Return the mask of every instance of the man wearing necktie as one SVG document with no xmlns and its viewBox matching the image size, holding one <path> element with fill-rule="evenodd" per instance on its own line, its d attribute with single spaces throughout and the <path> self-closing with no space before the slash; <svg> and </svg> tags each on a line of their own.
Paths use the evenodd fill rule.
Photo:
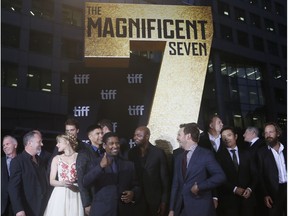
<svg viewBox="0 0 288 216">
<path fill-rule="evenodd" d="M 2 146 L 5 154 L 5 155 L 6 156 L 2 157 L 1 164 L 1 215 L 4 216 L 11 216 L 13 215 L 10 201 L 8 193 L 8 184 L 10 173 L 10 165 L 11 161 L 17 154 L 17 148 L 18 144 L 17 140 L 13 137 L 9 135 L 8 135 L 3 138 Z"/>
<path fill-rule="evenodd" d="M 185 151 L 177 155 L 175 159 L 174 168 L 173 181 L 171 191 L 170 207 L 169 216 L 215 216 L 216 214 L 212 198 L 212 190 L 224 183 L 225 179 L 225 174 L 216 160 L 212 151 L 202 147 L 198 146 L 198 144 L 200 133 L 197 123 L 189 123 L 187 124 L 181 124 L 178 134 L 177 139 L 180 145 Z"/>
<path fill-rule="evenodd" d="M 246 151 L 242 150 L 237 147 L 237 140 L 238 136 L 235 131 L 233 127 L 224 127 L 221 132 L 221 136 L 223 140 L 225 147 L 217 153 L 216 157 L 225 173 L 227 179 L 226 183 L 221 186 L 218 190 L 218 199 L 219 205 L 218 210 L 218 214 L 222 216 L 254 216 L 254 209 L 256 204 L 255 200 L 254 191 L 257 181 L 256 177 L 255 172 L 253 172 L 251 159 Z"/>
</svg>

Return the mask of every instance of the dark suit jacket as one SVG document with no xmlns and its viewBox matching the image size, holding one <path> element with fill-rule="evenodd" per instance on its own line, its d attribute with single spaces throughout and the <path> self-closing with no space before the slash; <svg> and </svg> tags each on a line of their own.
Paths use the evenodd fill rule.
<svg viewBox="0 0 288 216">
<path fill-rule="evenodd" d="M 83 182 L 83 186 L 88 187 L 94 186 L 94 190 L 93 201 L 91 206 L 90 215 L 115 216 L 122 216 L 135 215 L 132 203 L 125 204 L 120 199 L 123 191 L 130 190 L 134 192 L 134 200 L 137 201 L 140 191 L 136 177 L 134 166 L 132 162 L 118 158 L 116 159 L 118 172 L 117 173 L 113 173 L 111 166 L 109 166 L 103 169 L 100 166 L 101 157 L 94 159 L 92 163 L 88 172 L 84 175 Z"/>
<path fill-rule="evenodd" d="M 258 154 L 258 158 L 259 168 L 262 196 L 270 196 L 273 200 L 277 196 L 279 185 L 278 169 L 272 152 L 268 147 L 269 146 L 266 146 L 259 149 Z M 287 151 L 285 147 L 283 151 L 286 164 L 286 170 L 287 168 Z"/>
<path fill-rule="evenodd" d="M 45 166 L 46 170 L 47 170 L 50 159 L 50 158 L 52 155 L 53 154 L 47 151 L 42 148 L 41 152 L 39 156 L 42 160 Z"/>
<path fill-rule="evenodd" d="M 212 144 L 209 138 L 209 136 L 208 132 L 204 132 L 200 135 L 200 139 L 198 144 L 199 146 L 210 150 L 215 154 L 216 154 L 216 153 L 215 149 L 214 149 Z M 224 145 L 222 139 L 220 139 L 220 145 L 218 151 L 222 149 L 223 147 L 224 149 Z"/>
<path fill-rule="evenodd" d="M 245 210 L 244 208 L 248 208 L 254 205 L 255 199 L 254 195 L 257 182 L 256 174 L 253 171 L 252 165 L 249 154 L 247 151 L 238 148 L 239 161 L 238 173 L 234 165 L 228 149 L 224 148 L 216 154 L 217 159 L 225 173 L 227 179 L 226 183 L 221 186 L 218 190 L 219 208 L 228 209 L 234 209 L 236 215 L 240 215 L 238 213 Z M 252 191 L 252 195 L 250 198 L 246 199 L 234 194 L 233 190 L 234 190 L 235 186 L 240 187 L 246 189 L 248 186 Z M 240 205 L 245 199 L 245 205 Z M 251 205 L 248 204 L 251 203 Z"/>
<path fill-rule="evenodd" d="M 8 184 L 9 178 L 7 166 L 6 160 L 6 156 L 5 156 L 1 158 L 1 215 L 5 212 L 6 208 L 8 208 L 9 201 L 8 188 Z"/>
<path fill-rule="evenodd" d="M 85 146 L 87 147 L 79 149 L 78 154 L 76 161 L 76 167 L 78 180 L 78 184 L 81 198 L 82 202 L 82 204 L 84 208 L 91 205 L 93 197 L 92 189 L 91 188 L 87 188 L 83 186 L 83 181 L 81 180 L 85 177 L 84 176 L 88 171 L 90 163 L 96 158 L 100 157 L 100 154 L 92 149 L 92 147 L 88 145 Z M 103 148 L 101 151 L 105 151 Z"/>
<path fill-rule="evenodd" d="M 137 145 L 131 149 L 128 154 L 128 159 L 134 162 L 137 175 L 140 182 L 140 185 L 143 191 L 144 199 L 145 202 L 153 212 L 157 212 L 161 202 L 162 203 L 168 203 L 169 179 L 167 160 L 164 151 L 158 147 L 154 146 L 150 142 L 146 156 L 143 159 L 141 156 L 140 149 Z M 141 212 L 145 212 L 145 207 L 139 207 Z"/>
<path fill-rule="evenodd" d="M 225 175 L 222 169 L 216 160 L 212 152 L 204 148 L 198 146 L 194 151 L 190 160 L 187 169 L 186 176 L 183 180 L 182 171 L 182 159 L 185 153 L 180 153 L 177 157 L 176 155 L 174 170 L 174 175 L 171 192 L 170 206 L 170 210 L 173 210 L 175 215 L 176 216 L 180 215 L 181 206 L 183 202 L 185 207 L 185 212 L 181 214 L 187 216 L 211 216 L 215 215 L 215 211 L 212 199 L 212 195 L 211 190 L 222 184 L 225 180 Z M 191 193 L 191 189 L 195 182 L 197 182 L 199 190 L 198 196 Z"/>
<path fill-rule="evenodd" d="M 25 210 L 26 215 L 31 216 L 38 216 L 43 215 L 47 202 L 48 182 L 44 165 L 40 158 L 36 156 L 38 160 L 38 167 L 36 167 L 32 164 L 31 155 L 24 150 L 21 154 L 17 155 L 11 162 L 10 167 L 10 176 L 8 189 L 14 213 Z"/>
</svg>

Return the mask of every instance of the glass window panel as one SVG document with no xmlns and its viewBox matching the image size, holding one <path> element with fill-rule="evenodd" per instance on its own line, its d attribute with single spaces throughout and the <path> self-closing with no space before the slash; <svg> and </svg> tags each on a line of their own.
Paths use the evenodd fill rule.
<svg viewBox="0 0 288 216">
<path fill-rule="evenodd" d="M 260 71 L 259 68 L 255 68 L 256 73 L 255 71 L 256 80 L 262 80 L 262 76 Z"/>
<path fill-rule="evenodd" d="M 2 86 L 11 87 L 17 87 L 18 85 L 18 65 L 14 63 L 6 62 L 1 62 L 1 82 Z"/>
<path fill-rule="evenodd" d="M 241 31 L 237 31 L 238 43 L 243 46 L 245 47 L 249 47 L 249 41 L 248 34 L 245 32 Z"/>
<path fill-rule="evenodd" d="M 221 31 L 220 29 L 221 33 L 221 38 L 225 40 L 232 41 L 233 41 L 233 33 L 231 28 L 227 26 L 221 25 L 220 27 Z"/>
<path fill-rule="evenodd" d="M 258 0 L 249 0 L 249 3 L 252 5 L 258 5 Z"/>
<path fill-rule="evenodd" d="M 237 70 L 237 76 L 240 78 L 246 78 L 245 68 L 241 67 L 238 67 Z"/>
<path fill-rule="evenodd" d="M 15 48 L 19 48 L 20 44 L 20 27 L 12 25 L 1 23 L 1 44 L 2 46 L 6 46 Z"/>
<path fill-rule="evenodd" d="M 246 71 L 247 79 L 251 80 L 255 80 L 256 76 L 255 77 L 256 72 L 254 68 L 253 67 L 249 67 L 245 69 L 247 70 Z"/>
<path fill-rule="evenodd" d="M 286 38 L 287 36 L 287 26 L 282 24 L 278 24 L 279 34 L 281 36 Z"/>
<path fill-rule="evenodd" d="M 67 58 L 75 59 L 79 59 L 79 61 L 82 57 L 83 53 L 82 43 L 79 41 L 71 39 L 66 38 L 62 38 L 61 43 L 62 41 L 61 52 L 62 57 Z"/>
<path fill-rule="evenodd" d="M 52 88 L 51 83 L 52 85 L 52 75 L 50 70 L 36 67 L 30 67 L 32 66 L 28 67 L 27 78 L 27 88 L 31 90 L 35 90 L 40 91 L 50 92 Z"/>
<path fill-rule="evenodd" d="M 261 28 L 261 20 L 260 16 L 259 16 L 255 14 L 250 13 L 250 19 L 251 25 L 252 25 L 258 28 Z"/>
<path fill-rule="evenodd" d="M 65 73 L 61 73 L 60 82 L 60 90 L 62 95 L 67 95 L 68 93 L 68 75 Z"/>
<path fill-rule="evenodd" d="M 22 0 L 1 0 L 1 9 L 4 9 L 17 12 L 21 12 L 22 6 Z"/>
<path fill-rule="evenodd" d="M 32 0 L 31 5 L 32 5 L 31 8 L 30 15 L 44 18 L 49 19 L 53 19 L 54 11 L 54 0 Z"/>
<path fill-rule="evenodd" d="M 272 5 L 270 0 L 261 0 L 261 5 L 263 9 L 267 11 L 271 11 Z"/>
<path fill-rule="evenodd" d="M 249 103 L 252 104 L 259 104 L 258 95 L 257 88 L 255 87 L 249 87 Z"/>
<path fill-rule="evenodd" d="M 279 52 L 278 54 L 278 47 L 276 43 L 271 41 L 267 41 L 267 44 L 268 52 L 273 55 L 278 56 Z"/>
<path fill-rule="evenodd" d="M 77 8 L 76 8 L 66 5 L 62 5 L 62 22 L 66 24 L 72 25 L 80 27 L 82 26 L 82 15 L 83 17 L 82 10 Z"/>
<path fill-rule="evenodd" d="M 253 36 L 252 40 L 253 38 L 253 46 L 256 50 L 261 51 L 263 52 L 264 50 L 264 42 L 262 38 L 255 36 Z"/>
<path fill-rule="evenodd" d="M 30 33 L 30 39 L 29 44 L 31 52 L 32 51 L 38 52 L 42 54 L 52 54 L 52 49 L 53 45 L 52 43 L 53 38 L 51 34 L 37 31 L 33 30 L 31 30 Z"/>
<path fill-rule="evenodd" d="M 286 12 L 285 11 L 287 10 L 284 10 L 288 8 L 283 5 L 279 3 L 275 2 L 274 1 L 275 7 L 275 13 L 280 16 L 285 17 L 286 17 Z"/>
<path fill-rule="evenodd" d="M 283 45 L 281 45 L 282 55 L 282 56 L 285 60 L 287 57 L 287 46 Z"/>
<path fill-rule="evenodd" d="M 239 8 L 235 8 L 235 20 L 239 21 L 240 22 L 246 23 L 246 15 L 244 10 Z"/>
<path fill-rule="evenodd" d="M 227 75 L 227 68 L 225 63 L 221 63 L 221 74 L 223 75 Z"/>
<path fill-rule="evenodd" d="M 240 99 L 240 103 L 247 103 L 247 104 L 249 103 L 249 99 L 248 90 L 247 86 L 239 86 L 239 93 Z"/>
<path fill-rule="evenodd" d="M 230 17 L 230 9 L 229 4 L 223 2 L 219 2 L 218 5 L 218 10 L 220 15 L 222 15 Z"/>
<path fill-rule="evenodd" d="M 265 29 L 269 32 L 275 32 L 275 26 L 273 21 L 268 19 L 264 19 L 264 23 Z"/>
<path fill-rule="evenodd" d="M 237 75 L 237 70 L 235 66 L 228 66 L 227 68 L 228 76 L 232 77 L 236 77 Z"/>
<path fill-rule="evenodd" d="M 259 105 L 264 105 L 264 98 L 263 93 L 261 87 L 258 87 L 258 93 L 259 101 Z"/>
</svg>

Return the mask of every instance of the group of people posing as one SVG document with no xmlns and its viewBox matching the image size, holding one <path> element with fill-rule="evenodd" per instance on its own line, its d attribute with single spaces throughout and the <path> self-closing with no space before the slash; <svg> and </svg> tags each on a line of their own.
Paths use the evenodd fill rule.
<svg viewBox="0 0 288 216">
<path fill-rule="evenodd" d="M 240 144 L 238 135 L 233 127 L 223 126 L 220 116 L 212 115 L 208 123 L 207 128 L 202 134 L 197 123 L 180 124 L 177 136 L 179 147 L 172 152 L 150 142 L 150 129 L 146 126 L 141 126 L 135 129 L 134 138 L 135 146 L 128 149 L 126 140 L 118 136 L 113 130 L 112 122 L 108 120 L 103 120 L 87 128 L 87 133 L 90 143 L 86 144 L 77 139 L 80 124 L 74 119 L 68 119 L 65 123 L 65 133 L 56 136 L 57 143 L 53 153 L 43 150 L 42 135 L 38 130 L 29 131 L 23 138 L 24 151 L 17 155 L 17 140 L 12 136 L 8 135 L 3 138 L 3 150 L 6 156 L 2 157 L 1 182 L 1 215 L 32 216 L 148 216 L 263 216 L 287 216 L 287 160 L 286 147 L 280 142 L 281 128 L 274 122 L 266 123 L 263 128 L 263 138 L 260 138 L 259 130 L 255 127 L 248 127 L 243 135 L 245 142 Z"/>
</svg>

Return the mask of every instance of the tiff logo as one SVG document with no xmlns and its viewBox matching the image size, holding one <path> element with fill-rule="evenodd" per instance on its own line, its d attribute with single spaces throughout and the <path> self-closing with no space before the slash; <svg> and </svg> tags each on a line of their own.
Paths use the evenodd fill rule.
<svg viewBox="0 0 288 216">
<path fill-rule="evenodd" d="M 128 74 L 127 79 L 129 84 L 133 84 L 142 83 L 143 75 L 144 74 Z"/>
<path fill-rule="evenodd" d="M 132 148 L 137 145 L 135 143 L 132 138 L 131 140 L 130 138 L 129 143 L 130 148 Z"/>
<path fill-rule="evenodd" d="M 77 117 L 88 116 L 88 112 L 90 111 L 90 106 L 75 106 L 73 110 L 74 113 L 74 117 Z"/>
<path fill-rule="evenodd" d="M 101 99 L 104 100 L 115 100 L 117 92 L 117 90 L 101 90 Z"/>
<path fill-rule="evenodd" d="M 142 116 L 144 111 L 144 105 L 129 105 L 128 110 L 129 115 L 132 116 Z"/>
<path fill-rule="evenodd" d="M 75 74 L 73 78 L 74 79 L 74 83 L 77 84 L 88 84 L 89 79 L 90 75 L 91 74 Z"/>
<path fill-rule="evenodd" d="M 113 132 L 116 132 L 117 126 L 117 122 L 112 122 L 113 126 Z"/>
</svg>

